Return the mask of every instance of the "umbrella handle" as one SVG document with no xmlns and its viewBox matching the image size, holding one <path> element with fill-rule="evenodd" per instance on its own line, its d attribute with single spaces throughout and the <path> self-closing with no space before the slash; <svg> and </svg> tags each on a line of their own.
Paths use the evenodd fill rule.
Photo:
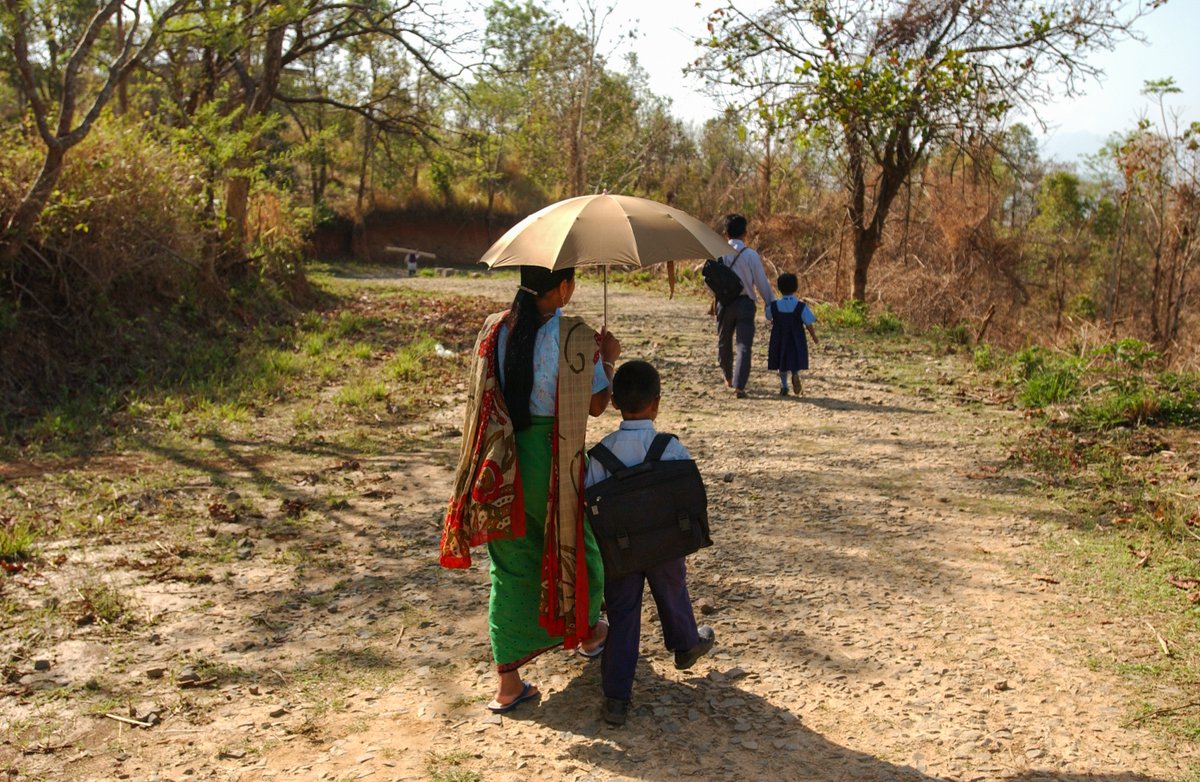
<svg viewBox="0 0 1200 782">
<path fill-rule="evenodd" d="M 608 304 L 607 300 L 608 282 L 608 266 L 607 263 L 604 267 L 604 273 L 603 284 L 604 288 L 603 301 L 603 328 L 607 329 L 607 322 Z"/>
</svg>

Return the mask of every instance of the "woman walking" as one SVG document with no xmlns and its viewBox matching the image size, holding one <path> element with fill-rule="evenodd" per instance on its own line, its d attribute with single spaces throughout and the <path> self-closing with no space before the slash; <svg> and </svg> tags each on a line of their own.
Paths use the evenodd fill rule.
<svg viewBox="0 0 1200 782">
<path fill-rule="evenodd" d="M 488 316 L 475 345 L 463 438 L 455 487 L 443 528 L 440 561 L 444 567 L 469 567 L 471 546 L 487 543 L 490 560 L 489 632 L 498 676 L 497 693 L 487 708 L 502 713 L 541 695 L 536 686 L 520 677 L 520 667 L 544 651 L 560 646 L 594 657 L 601 651 L 608 626 L 599 618 L 604 569 L 589 525 L 584 522 L 582 494 L 587 416 L 599 416 L 608 405 L 610 382 L 621 344 L 610 334 L 594 332 L 582 319 L 561 314 L 575 290 L 574 269 L 553 272 L 537 267 L 521 267 L 521 281 L 509 311 Z"/>
</svg>

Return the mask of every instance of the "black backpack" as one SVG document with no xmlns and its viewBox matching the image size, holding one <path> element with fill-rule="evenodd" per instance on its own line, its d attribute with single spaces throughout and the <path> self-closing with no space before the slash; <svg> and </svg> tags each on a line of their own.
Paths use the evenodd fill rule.
<svg viewBox="0 0 1200 782">
<path fill-rule="evenodd" d="M 741 280 L 732 269 L 745 248 L 742 248 L 727 266 L 721 258 L 705 260 L 701 273 L 706 285 L 712 292 L 720 305 L 726 306 L 743 294 L 743 286 Z"/>
<path fill-rule="evenodd" d="M 712 545 L 708 526 L 706 490 L 694 460 L 660 460 L 674 434 L 658 433 L 652 443 L 642 463 L 627 467 L 605 446 L 598 444 L 589 450 L 589 455 L 611 472 L 609 476 L 586 489 L 590 523 L 597 541 L 608 577 L 617 577 L 645 570 Z"/>
</svg>

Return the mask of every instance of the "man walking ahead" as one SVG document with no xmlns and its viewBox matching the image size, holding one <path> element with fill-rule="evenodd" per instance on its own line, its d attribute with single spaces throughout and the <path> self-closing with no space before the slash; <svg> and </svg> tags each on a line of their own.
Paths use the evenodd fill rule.
<svg viewBox="0 0 1200 782">
<path fill-rule="evenodd" d="M 746 218 L 739 214 L 729 214 L 724 221 L 724 233 L 734 252 L 723 256 L 722 262 L 736 273 L 742 283 L 743 294 L 727 305 L 717 305 L 718 360 L 727 386 L 734 388 L 737 398 L 744 398 L 751 367 L 751 352 L 754 336 L 758 296 L 756 292 L 761 293 L 765 306 L 774 301 L 774 294 L 764 271 L 761 259 L 757 252 L 745 244 L 747 225 Z"/>
</svg>

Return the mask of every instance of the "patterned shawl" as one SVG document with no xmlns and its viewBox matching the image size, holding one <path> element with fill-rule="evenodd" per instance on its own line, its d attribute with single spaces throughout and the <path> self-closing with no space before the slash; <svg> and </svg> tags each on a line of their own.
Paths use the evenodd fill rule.
<svg viewBox="0 0 1200 782">
<path fill-rule="evenodd" d="M 585 559 L 582 492 L 585 463 L 585 438 L 594 366 L 599 359 L 599 335 L 578 317 L 560 316 L 559 365 L 555 421 L 552 442 L 552 473 L 546 519 L 538 622 L 553 636 L 563 635 L 565 648 L 572 648 L 589 633 L 588 577 Z M 496 362 L 499 328 L 507 312 L 489 316 L 473 349 L 473 364 L 455 488 L 444 522 L 440 551 L 440 565 L 460 569 L 471 565 L 470 548 L 496 539 L 519 538 L 525 534 L 525 518 L 513 427 L 499 386 Z"/>
<path fill-rule="evenodd" d="M 519 538 L 525 534 L 524 501 L 520 489 L 513 424 L 506 410 L 504 398 L 499 386 L 496 362 L 496 345 L 500 327 L 507 312 L 490 315 L 480 332 L 472 353 L 473 358 L 463 435 L 454 490 L 444 522 L 440 550 L 440 565 L 449 568 L 467 568 L 471 563 L 470 548 L 496 539 Z"/>
</svg>

